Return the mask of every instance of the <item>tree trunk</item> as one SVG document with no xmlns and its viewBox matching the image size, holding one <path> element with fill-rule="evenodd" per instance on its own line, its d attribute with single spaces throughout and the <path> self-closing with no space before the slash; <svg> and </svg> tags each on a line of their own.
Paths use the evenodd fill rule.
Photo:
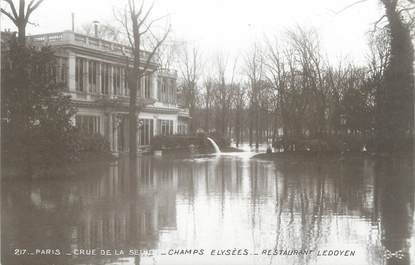
<svg viewBox="0 0 415 265">
<path fill-rule="evenodd" d="M 137 155 L 137 115 L 136 111 L 137 91 L 137 79 L 136 77 L 132 77 L 131 79 L 135 79 L 129 84 L 130 90 L 130 94 L 129 115 L 129 155 L 130 159 L 135 159 Z M 136 70 L 132 72 L 135 74 Z"/>
<path fill-rule="evenodd" d="M 377 146 L 379 151 L 393 152 L 407 150 L 412 150 L 413 145 L 414 95 L 413 63 L 414 55 L 413 45 L 411 41 L 409 26 L 405 23 L 397 10 L 395 5 L 389 1 L 384 0 L 383 2 L 390 29 L 390 62 L 385 72 L 384 81 L 377 93 Z"/>
<path fill-rule="evenodd" d="M 20 23 L 18 27 L 18 42 L 21 47 L 24 47 L 26 43 L 26 27 L 25 23 Z"/>
<path fill-rule="evenodd" d="M 129 144 L 130 146 L 130 150 L 129 155 L 130 159 L 136 159 L 137 155 L 137 117 L 138 119 L 137 110 L 138 112 L 137 103 L 137 90 L 140 90 L 141 86 L 140 65 L 140 41 L 141 41 L 138 28 L 136 21 L 133 21 L 133 25 L 134 47 L 133 51 L 134 53 L 134 61 L 133 70 L 131 71 L 132 75 L 129 79 L 130 98 L 129 111 L 129 136 L 130 140 Z"/>
</svg>

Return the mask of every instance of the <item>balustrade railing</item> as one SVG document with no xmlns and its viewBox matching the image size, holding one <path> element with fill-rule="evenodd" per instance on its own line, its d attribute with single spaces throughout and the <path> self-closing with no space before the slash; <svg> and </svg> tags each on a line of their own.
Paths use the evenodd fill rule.
<svg viewBox="0 0 415 265">
<path fill-rule="evenodd" d="M 133 53 L 131 47 L 122 44 L 101 39 L 94 37 L 72 32 L 73 31 L 63 31 L 65 32 L 60 32 L 43 34 L 30 36 L 28 37 L 31 41 L 36 42 L 44 42 L 52 44 L 56 43 L 59 44 L 70 43 L 86 47 L 107 51 L 118 54 L 121 56 L 125 56 L 132 57 Z M 143 60 L 147 60 L 150 53 L 146 51 L 140 51 L 140 54 Z"/>
<path fill-rule="evenodd" d="M 160 68 L 159 70 L 158 68 L 158 73 L 162 74 L 160 75 L 165 75 L 175 77 L 177 77 L 177 71 L 173 69 Z"/>
</svg>

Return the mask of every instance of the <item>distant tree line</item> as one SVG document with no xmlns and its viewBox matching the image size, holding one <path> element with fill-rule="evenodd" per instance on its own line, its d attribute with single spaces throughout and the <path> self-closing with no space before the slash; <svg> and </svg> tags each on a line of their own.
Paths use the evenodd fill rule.
<svg viewBox="0 0 415 265">
<path fill-rule="evenodd" d="M 230 64 L 223 57 L 218 56 L 210 68 L 200 69 L 202 60 L 199 50 L 193 50 L 180 56 L 178 62 L 187 71 L 181 71 L 181 86 L 184 106 L 189 107 L 192 117 L 192 132 L 202 129 L 208 131 L 215 130 L 234 140 L 237 145 L 244 141 L 257 148 L 262 143 L 268 142 L 280 150 L 368 150 L 382 152 L 413 151 L 414 89 L 412 31 L 414 20 L 412 15 L 413 4 L 394 1 L 382 0 L 385 10 L 385 17 L 388 21 L 382 27 L 377 24 L 369 34 L 369 54 L 367 54 L 367 63 L 363 65 L 345 61 L 333 63 L 328 60 L 321 49 L 317 32 L 298 27 L 273 40 L 266 40 L 264 45 L 254 45 L 251 50 L 244 55 L 242 62 Z M 239 74 L 237 79 L 235 73 Z"/>
<path fill-rule="evenodd" d="M 369 31 L 369 52 L 366 64 L 357 64 L 351 61 L 329 61 L 319 43 L 319 36 L 315 30 L 297 27 L 271 40 L 261 41 L 233 62 L 225 54 L 204 59 L 203 51 L 187 43 L 171 42 L 167 41 L 160 46 L 156 54 L 157 59 L 162 67 L 175 67 L 179 74 L 179 91 L 183 106 L 188 107 L 192 117 L 190 127 L 192 134 L 202 129 L 207 132 L 214 131 L 234 140 L 237 145 L 244 141 L 257 148 L 261 143 L 269 142 L 281 150 L 327 149 L 338 150 L 355 150 L 368 149 L 372 151 L 391 152 L 413 149 L 413 134 L 414 106 L 413 49 L 412 42 L 414 23 L 414 2 L 410 0 L 379 0 L 385 12 Z M 102 25 L 100 32 L 108 39 L 119 40 L 117 31 L 110 25 Z M 364 1 L 357 1 L 342 10 L 352 7 Z M 85 25 L 84 32 L 91 34 L 91 28 Z"/>
</svg>

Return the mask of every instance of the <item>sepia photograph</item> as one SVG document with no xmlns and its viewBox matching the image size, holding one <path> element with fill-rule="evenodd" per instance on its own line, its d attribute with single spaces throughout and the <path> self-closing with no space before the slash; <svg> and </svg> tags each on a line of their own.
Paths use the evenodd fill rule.
<svg viewBox="0 0 415 265">
<path fill-rule="evenodd" d="M 0 138 L 1 208 L 0 265 L 415 265 L 415 174 L 414 170 L 415 76 L 415 0 L 29 0 L 0 0 L 1 125 Z"/>
</svg>

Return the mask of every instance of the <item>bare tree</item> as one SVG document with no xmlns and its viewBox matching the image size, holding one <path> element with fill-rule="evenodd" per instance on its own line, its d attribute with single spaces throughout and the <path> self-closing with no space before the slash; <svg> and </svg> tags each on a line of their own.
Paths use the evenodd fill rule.
<svg viewBox="0 0 415 265">
<path fill-rule="evenodd" d="M 246 56 L 245 63 L 245 72 L 247 76 L 249 81 L 250 91 L 249 130 L 249 144 L 252 145 L 253 139 L 253 132 L 255 128 L 255 143 L 257 150 L 259 146 L 260 136 L 260 99 L 262 82 L 265 78 L 264 73 L 264 58 L 263 51 L 256 45 L 254 45 L 250 53 Z"/>
<path fill-rule="evenodd" d="M 377 94 L 377 125 L 378 149 L 382 151 L 401 151 L 402 149 L 413 150 L 414 118 L 414 70 L 413 66 L 414 58 L 414 50 L 411 35 L 411 26 L 413 26 L 413 20 L 414 14 L 409 12 L 415 10 L 415 4 L 413 1 L 395 0 L 380 0 L 385 9 L 385 16 L 388 22 L 389 36 L 389 45 L 390 55 L 388 65 L 386 69 L 383 84 Z"/>
<path fill-rule="evenodd" d="M 229 126 L 229 117 L 232 104 L 234 100 L 235 92 L 235 85 L 234 81 L 235 73 L 237 65 L 237 60 L 234 60 L 231 72 L 230 79 L 227 78 L 228 60 L 224 57 L 222 55 L 218 55 L 216 59 L 216 69 L 217 73 L 214 97 L 216 105 L 219 111 L 216 116 L 217 126 L 220 132 L 223 136 L 227 135 Z"/>
<path fill-rule="evenodd" d="M 127 73 L 128 87 L 130 92 L 129 113 L 129 132 L 130 158 L 135 159 L 137 155 L 137 122 L 138 114 L 143 107 L 147 104 L 146 100 L 141 98 L 137 101 L 137 91 L 141 91 L 141 79 L 155 71 L 156 69 L 150 67 L 158 50 L 166 39 L 170 31 L 170 24 L 161 37 L 157 37 L 153 30 L 155 23 L 164 17 L 153 19 L 150 18 L 154 5 L 154 3 L 148 8 L 144 7 L 144 0 L 138 8 L 133 0 L 128 0 L 128 4 L 124 11 L 118 19 L 122 24 L 125 30 L 133 55 L 133 67 L 129 68 L 129 59 L 127 59 L 126 67 Z M 149 50 L 148 54 L 143 52 L 145 45 Z"/>
<path fill-rule="evenodd" d="M 295 59 L 301 72 L 301 84 L 305 92 L 311 91 L 305 94 L 311 104 L 309 104 L 309 113 L 313 115 L 310 120 L 310 128 L 313 135 L 318 136 L 325 133 L 325 115 L 327 94 L 327 90 L 323 78 L 323 61 L 320 53 L 318 37 L 314 30 L 306 30 L 298 26 L 296 29 L 288 32 L 289 41 L 295 52 Z"/>
<path fill-rule="evenodd" d="M 279 127 L 278 120 L 280 120 L 283 127 L 283 132 L 286 124 L 288 110 L 287 110 L 285 102 L 287 101 L 287 78 L 288 74 L 285 68 L 284 60 L 283 56 L 281 52 L 281 48 L 276 39 L 274 43 L 272 43 L 267 39 L 267 50 L 265 63 L 266 73 L 266 78 L 273 88 L 274 92 L 272 95 L 273 110 L 274 114 L 273 127 L 273 144 L 275 143 L 278 130 Z"/>
<path fill-rule="evenodd" d="M 39 6 L 44 0 L 31 0 L 26 7 L 26 0 L 19 0 L 19 4 L 18 9 L 12 0 L 4 0 L 8 5 L 10 11 L 4 10 L 6 9 L 1 8 L 0 11 L 5 15 L 14 23 L 18 30 L 18 43 L 23 46 L 25 45 L 26 41 L 26 26 L 30 23 L 29 19 L 34 10 L 36 10 Z"/>
<path fill-rule="evenodd" d="M 162 45 L 156 55 L 157 55 L 157 59 L 156 59 L 159 65 L 162 69 L 171 69 L 176 68 L 176 67 L 179 62 L 180 52 L 182 48 L 185 44 L 181 41 L 177 41 L 171 38 L 168 38 Z"/>
<path fill-rule="evenodd" d="M 244 110 L 246 99 L 246 87 L 241 85 L 242 84 L 237 84 L 236 87 L 235 100 L 234 98 L 235 104 L 234 102 L 235 108 L 235 135 L 236 145 L 238 148 L 239 144 L 243 141 L 243 118 Z"/>
<path fill-rule="evenodd" d="M 212 100 L 213 96 L 212 97 L 213 91 L 214 82 L 213 79 L 211 77 L 207 77 L 207 78 L 204 82 L 205 92 L 204 96 L 205 108 L 205 125 L 204 125 L 206 133 L 209 129 L 209 124 L 211 113 L 212 104 Z"/>
<path fill-rule="evenodd" d="M 191 50 L 186 46 L 180 54 L 179 63 L 179 68 L 181 80 L 181 86 L 183 89 L 183 93 L 185 106 L 189 108 L 190 115 L 193 116 L 196 106 L 197 95 L 198 91 L 197 84 L 201 74 L 202 64 L 200 50 L 196 47 L 191 48 Z M 192 122 L 190 128 L 193 132 L 195 128 Z"/>
<path fill-rule="evenodd" d="M 379 0 L 386 13 L 378 19 L 374 24 L 375 32 L 380 23 L 386 19 L 387 23 L 383 28 L 388 31 L 389 45 L 388 49 L 390 53 L 387 66 L 385 69 L 382 85 L 377 88 L 376 97 L 376 127 L 377 149 L 380 151 L 395 152 L 405 150 L 412 152 L 414 144 L 414 81 L 414 49 L 412 39 L 413 39 L 415 19 L 415 0 Z M 369 0 L 360 0 L 354 2 L 337 12 L 337 14 L 357 4 L 368 1 Z"/>
</svg>

